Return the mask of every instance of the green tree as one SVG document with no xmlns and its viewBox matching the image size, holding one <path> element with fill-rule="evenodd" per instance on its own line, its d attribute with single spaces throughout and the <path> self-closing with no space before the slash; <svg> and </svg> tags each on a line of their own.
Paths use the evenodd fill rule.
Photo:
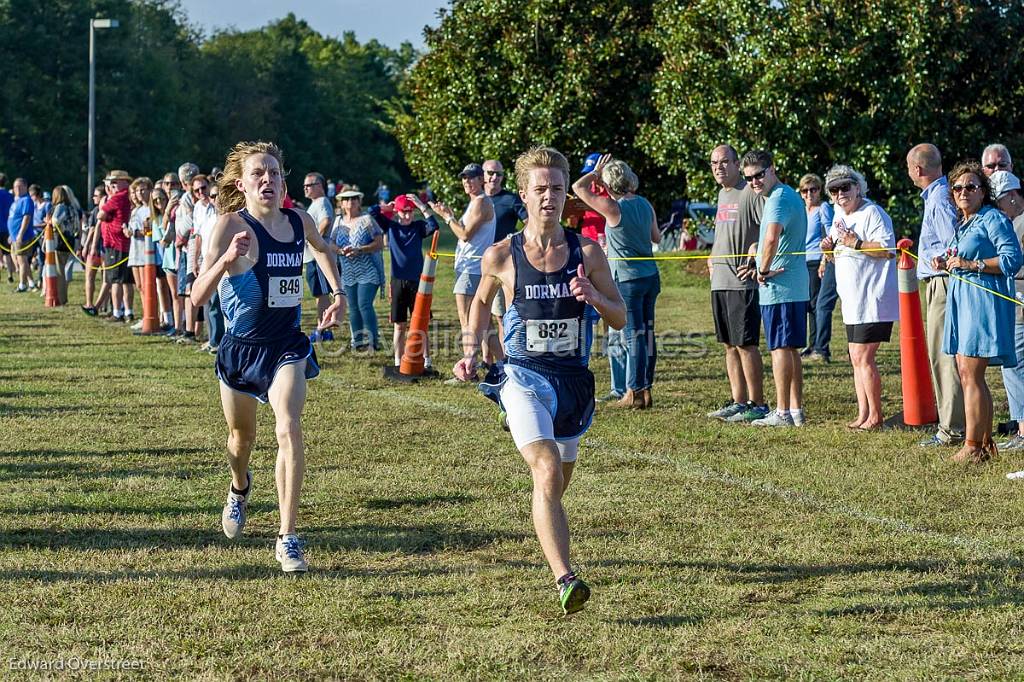
<svg viewBox="0 0 1024 682">
<path fill-rule="evenodd" d="M 898 217 L 897 229 L 909 233 L 918 220 L 913 205 L 916 193 L 906 177 L 905 153 L 916 142 L 931 141 L 940 147 L 947 162 L 967 156 L 977 157 L 985 143 L 999 140 L 1019 150 L 1024 138 L 1012 123 L 1023 102 L 1019 78 L 1024 62 L 1021 51 L 1013 48 L 1024 26 L 1019 2 L 944 0 L 661 0 L 655 5 L 656 43 L 665 56 L 655 80 L 654 101 L 660 120 L 643 125 L 641 144 L 652 156 L 672 169 L 690 174 L 693 197 L 712 198 L 716 190 L 706 162 L 714 145 L 728 141 L 741 150 L 761 146 L 775 153 L 780 176 L 794 184 L 804 172 L 822 173 L 835 162 L 850 163 L 866 174 L 871 192 Z"/>
<path fill-rule="evenodd" d="M 634 141 L 638 125 L 654 120 L 651 79 L 661 59 L 649 36 L 653 19 L 651 2 L 636 0 L 610 0 L 600 3 L 581 3 L 570 0 L 454 0 L 450 9 L 442 12 L 440 26 L 427 32 L 428 51 L 412 70 L 402 89 L 409 101 L 395 112 L 395 131 L 413 171 L 446 197 L 459 196 L 457 173 L 468 162 L 497 157 L 508 167 L 517 155 L 533 144 L 549 144 L 563 151 L 576 167 L 588 152 L 607 149 L 635 167 L 642 181 L 642 194 L 660 196 L 679 195 L 678 178 L 669 177 Z"/>
<path fill-rule="evenodd" d="M 180 156 L 180 141 L 194 136 L 196 128 L 189 126 L 187 112 L 195 107 L 178 76 L 196 59 L 195 37 L 182 23 L 175 3 L 158 1 L 137 3 L 126 0 L 99 0 L 95 2 L 53 0 L 43 3 L 0 1 L 0 60 L 5 66 L 4 96 L 0 100 L 0 169 L 26 177 L 46 187 L 69 182 L 78 192 L 84 190 L 87 155 L 88 65 L 88 20 L 95 16 L 119 18 L 121 25 L 118 29 L 97 32 L 97 168 L 123 167 L 134 173 L 150 173 L 166 167 Z"/>
</svg>

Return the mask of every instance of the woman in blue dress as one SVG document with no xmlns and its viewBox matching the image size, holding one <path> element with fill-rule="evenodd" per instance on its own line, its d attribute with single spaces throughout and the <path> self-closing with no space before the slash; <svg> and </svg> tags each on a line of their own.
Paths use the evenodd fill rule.
<svg viewBox="0 0 1024 682">
<path fill-rule="evenodd" d="M 966 444 L 952 459 L 961 463 L 981 463 L 995 455 L 997 450 L 992 438 L 993 408 L 992 397 L 985 380 L 985 370 L 991 364 L 1014 368 L 1017 364 L 1014 340 L 1014 292 L 1012 278 L 1024 262 L 1024 257 L 1010 221 L 991 203 L 989 182 L 977 161 L 958 163 L 948 176 L 951 197 L 961 218 L 945 257 L 933 258 L 933 268 L 951 273 L 944 330 L 943 352 L 955 356 L 963 390 L 966 415 Z"/>
</svg>

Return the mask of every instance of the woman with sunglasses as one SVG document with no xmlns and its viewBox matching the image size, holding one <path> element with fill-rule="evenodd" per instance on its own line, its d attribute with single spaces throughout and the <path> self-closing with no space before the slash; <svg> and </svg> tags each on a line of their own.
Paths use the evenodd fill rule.
<svg viewBox="0 0 1024 682">
<path fill-rule="evenodd" d="M 1011 280 L 1024 261 L 1013 225 L 1008 218 L 993 206 L 988 178 L 977 160 L 958 163 L 949 173 L 949 192 L 959 218 L 953 238 L 946 248 L 946 255 L 931 259 L 933 268 L 950 272 L 949 294 L 946 300 L 946 322 L 942 337 L 942 352 L 956 356 L 956 368 L 964 388 L 964 404 L 967 414 L 967 437 L 961 451 L 952 456 L 953 462 L 979 464 L 997 454 L 992 435 L 992 396 L 985 381 L 985 371 L 990 364 L 1010 368 L 1017 367 L 1017 353 L 1014 347 L 1014 292 Z"/>
<path fill-rule="evenodd" d="M 834 272 L 829 272 L 832 266 L 823 259 L 820 243 L 827 235 L 832 222 L 833 212 L 831 205 L 827 201 L 823 201 L 823 182 L 819 175 L 808 173 L 801 178 L 798 185 L 800 195 L 806 207 L 808 224 L 806 245 L 804 250 L 808 273 L 810 293 L 807 310 L 808 319 L 807 328 L 807 346 L 801 353 L 801 357 L 828 362 L 830 358 L 828 346 L 831 334 L 824 335 L 824 344 L 817 343 L 817 339 L 821 332 L 816 323 L 819 300 L 829 306 L 827 318 L 830 324 L 836 298 Z"/>
<path fill-rule="evenodd" d="M 880 429 L 883 423 L 881 400 L 881 381 L 876 360 L 877 351 L 881 343 L 890 341 L 893 323 L 900 316 L 896 270 L 892 261 L 896 241 L 891 219 L 881 207 L 868 199 L 866 182 L 861 174 L 847 165 L 836 165 L 827 173 L 825 186 L 835 203 L 835 214 L 829 236 L 820 243 L 823 250 L 834 250 L 835 273 L 837 290 L 842 302 L 842 314 L 846 328 L 858 405 L 858 417 L 847 425 L 849 429 L 864 431 Z"/>
<path fill-rule="evenodd" d="M 948 175 L 951 197 L 960 219 L 945 256 L 933 258 L 932 265 L 936 270 L 947 271 L 952 275 L 948 294 L 943 339 L 943 352 L 955 356 L 963 390 L 966 415 L 966 445 L 951 459 L 959 463 L 982 463 L 998 453 L 992 437 L 993 409 L 992 397 L 985 379 L 985 371 L 990 364 L 1014 368 L 1018 363 L 1014 343 L 1014 292 L 1011 279 L 1024 263 L 1021 247 L 1008 218 L 992 204 L 989 180 L 977 160 L 958 163 Z"/>
</svg>

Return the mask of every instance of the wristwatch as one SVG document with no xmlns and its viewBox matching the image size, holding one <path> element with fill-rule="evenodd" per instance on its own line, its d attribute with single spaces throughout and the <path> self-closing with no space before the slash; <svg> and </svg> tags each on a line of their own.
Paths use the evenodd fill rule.
<svg viewBox="0 0 1024 682">
<path fill-rule="evenodd" d="M 858 238 L 855 242 L 854 249 L 855 250 L 860 250 L 862 246 L 863 242 L 862 240 Z"/>
</svg>

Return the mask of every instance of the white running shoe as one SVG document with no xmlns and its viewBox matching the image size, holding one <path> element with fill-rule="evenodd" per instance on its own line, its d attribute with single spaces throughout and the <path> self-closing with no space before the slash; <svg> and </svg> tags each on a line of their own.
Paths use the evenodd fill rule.
<svg viewBox="0 0 1024 682">
<path fill-rule="evenodd" d="M 131 330 L 137 331 L 142 329 L 143 325 L 143 322 L 144 321 L 140 320 L 131 325 Z"/>
<path fill-rule="evenodd" d="M 282 570 L 286 573 L 302 573 L 308 571 L 308 565 L 304 557 L 302 541 L 294 534 L 288 534 L 277 539 L 275 552 L 276 558 L 281 564 Z"/>
<path fill-rule="evenodd" d="M 803 409 L 794 411 L 790 411 L 790 417 L 793 421 L 793 425 L 797 427 L 801 427 L 805 426 L 806 422 L 806 416 Z"/>
<path fill-rule="evenodd" d="M 766 417 L 749 422 L 754 426 L 767 427 L 791 427 L 795 425 L 792 419 L 789 415 L 782 415 L 776 410 L 772 410 Z"/>
<path fill-rule="evenodd" d="M 222 527 L 226 536 L 231 539 L 235 539 L 241 535 L 247 519 L 247 505 L 248 499 L 252 492 L 252 476 L 251 471 L 247 471 L 247 481 L 248 489 L 245 496 L 233 493 L 229 483 L 229 490 L 222 514 Z"/>
</svg>

